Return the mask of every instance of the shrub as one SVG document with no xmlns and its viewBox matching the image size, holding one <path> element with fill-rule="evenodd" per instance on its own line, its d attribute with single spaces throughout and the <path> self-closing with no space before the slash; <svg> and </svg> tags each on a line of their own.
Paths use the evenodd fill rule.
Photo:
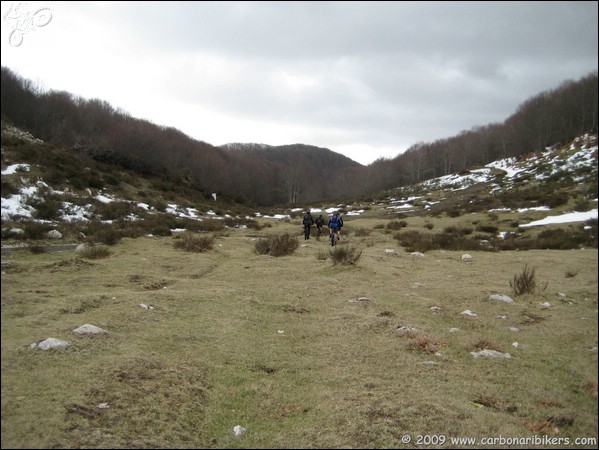
<svg viewBox="0 0 599 450">
<path fill-rule="evenodd" d="M 475 350 L 486 350 L 484 349 L 499 351 L 497 352 L 501 352 L 503 351 L 500 345 L 499 345 L 495 342 L 487 338 L 481 338 L 480 340 L 476 342 L 473 346 Z"/>
<path fill-rule="evenodd" d="M 1 183 L 1 193 L 2 197 L 8 197 L 12 195 L 18 194 L 20 191 L 18 187 L 13 184 L 9 181 L 2 180 Z"/>
<path fill-rule="evenodd" d="M 213 232 L 219 231 L 225 229 L 225 224 L 222 220 L 216 219 L 207 219 L 197 222 L 197 228 L 202 231 Z"/>
<path fill-rule="evenodd" d="M 39 239 L 45 239 L 46 233 L 52 229 L 52 225 L 48 224 L 41 223 L 35 222 L 30 222 L 23 226 L 26 238 L 34 240 Z"/>
<path fill-rule="evenodd" d="M 590 210 L 591 208 L 591 204 L 588 200 L 584 199 L 580 199 L 575 202 L 575 203 L 574 207 L 575 211 L 581 211 L 581 212 Z"/>
<path fill-rule="evenodd" d="M 97 216 L 103 220 L 114 220 L 123 219 L 127 217 L 132 214 L 136 210 L 136 206 L 131 203 L 127 202 L 113 201 L 114 202 L 104 203 L 98 202 L 94 207 L 94 211 Z"/>
<path fill-rule="evenodd" d="M 472 233 L 474 231 L 470 228 L 465 228 L 454 226 L 449 226 L 444 229 L 444 232 L 448 234 L 458 235 L 468 235 Z"/>
<path fill-rule="evenodd" d="M 559 192 L 551 192 L 546 198 L 545 204 L 552 209 L 568 203 L 569 197 L 567 193 Z"/>
<path fill-rule="evenodd" d="M 555 229 L 550 229 L 544 230 L 538 234 L 537 239 L 536 247 L 540 249 L 546 249 L 563 250 L 577 248 L 584 246 L 588 242 L 589 234 L 584 232 L 573 230 L 567 230 L 560 228 Z"/>
<path fill-rule="evenodd" d="M 192 233 L 186 232 L 176 237 L 175 244 L 174 243 L 175 248 L 180 249 L 191 252 L 203 252 L 212 249 L 214 244 L 214 238 L 207 236 L 197 236 Z"/>
<path fill-rule="evenodd" d="M 497 233 L 498 229 L 498 227 L 493 225 L 483 224 L 479 224 L 478 226 L 477 224 L 476 230 L 479 231 L 489 233 Z"/>
<path fill-rule="evenodd" d="M 547 283 L 541 286 L 537 286 L 536 278 L 535 269 L 529 269 L 526 264 L 521 274 L 516 274 L 513 279 L 513 281 L 510 281 L 510 286 L 516 296 L 527 294 L 531 294 L 534 295 L 538 291 L 542 291 L 546 289 Z"/>
<path fill-rule="evenodd" d="M 61 215 L 62 201 L 57 195 L 41 193 L 40 198 L 30 198 L 28 201 L 29 205 L 35 209 L 35 218 L 41 220 L 46 220 L 50 221 L 59 219 Z"/>
<path fill-rule="evenodd" d="M 321 249 L 319 249 L 319 250 L 315 255 L 316 259 L 323 261 L 327 259 L 328 255 L 328 254 L 325 250 Z"/>
<path fill-rule="evenodd" d="M 297 238 L 287 233 L 279 235 L 274 235 L 264 238 L 259 239 L 255 244 L 255 249 L 256 253 L 278 257 L 279 256 L 284 256 L 292 254 L 299 246 L 299 242 Z"/>
<path fill-rule="evenodd" d="M 398 241 L 401 246 L 405 247 L 406 251 L 412 252 L 416 251 L 423 252 L 423 253 L 434 248 L 433 245 L 433 235 L 428 233 L 421 233 L 417 231 L 405 231 L 394 234 L 394 238 Z"/>
<path fill-rule="evenodd" d="M 111 253 L 107 247 L 103 246 L 92 246 L 86 248 L 80 252 L 80 256 L 84 258 L 91 259 L 100 259 L 107 258 Z"/>
<path fill-rule="evenodd" d="M 392 221 L 387 224 L 387 229 L 392 230 L 398 230 L 406 227 L 407 226 L 407 222 L 403 220 L 399 221 Z"/>
<path fill-rule="evenodd" d="M 355 265 L 360 258 L 362 254 L 362 250 L 355 247 L 337 246 L 329 252 L 330 257 L 334 265 Z"/>
<path fill-rule="evenodd" d="M 96 240 L 104 244 L 109 245 L 113 245 L 117 244 L 120 240 L 122 236 L 119 230 L 112 228 L 107 227 L 100 230 L 95 236 Z"/>
</svg>

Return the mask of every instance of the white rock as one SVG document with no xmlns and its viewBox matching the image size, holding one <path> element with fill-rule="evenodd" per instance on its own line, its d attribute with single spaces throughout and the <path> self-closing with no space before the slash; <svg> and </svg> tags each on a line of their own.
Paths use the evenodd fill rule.
<svg viewBox="0 0 599 450">
<path fill-rule="evenodd" d="M 48 232 L 47 231 L 46 236 L 50 239 L 62 239 L 63 236 L 62 235 L 59 231 L 55 230 L 52 230 Z"/>
<path fill-rule="evenodd" d="M 140 306 L 140 307 L 147 310 L 153 310 L 154 308 L 153 306 L 144 304 L 143 303 L 138 305 Z"/>
<path fill-rule="evenodd" d="M 471 352 L 471 355 L 476 358 L 481 357 L 486 357 L 505 358 L 509 359 L 512 356 L 508 353 L 502 353 L 498 351 L 494 350 L 486 349 L 484 349 L 478 352 Z"/>
<path fill-rule="evenodd" d="M 473 259 L 473 257 L 469 254 L 463 254 L 461 257 L 462 260 L 465 261 L 469 261 Z"/>
<path fill-rule="evenodd" d="M 235 436 L 240 436 L 244 434 L 247 430 L 243 427 L 239 425 L 236 425 L 233 429 Z"/>
<path fill-rule="evenodd" d="M 60 349 L 65 349 L 70 348 L 71 344 L 65 341 L 59 339 L 53 338 L 48 338 L 38 343 L 31 344 L 30 348 L 38 348 L 42 350 L 48 350 L 53 348 Z"/>
<path fill-rule="evenodd" d="M 81 335 L 86 334 L 103 334 L 107 333 L 105 330 L 94 325 L 90 324 L 85 324 L 73 330 L 73 333 Z"/>
<path fill-rule="evenodd" d="M 418 328 L 409 326 L 401 326 L 397 328 L 396 327 L 395 333 L 396 333 L 401 336 L 413 334 L 418 333 L 420 330 Z"/>
<path fill-rule="evenodd" d="M 500 294 L 493 294 L 489 296 L 489 300 L 500 301 L 507 303 L 513 303 L 514 301 L 512 298 L 506 295 Z"/>
<path fill-rule="evenodd" d="M 471 317 L 477 317 L 478 315 L 470 310 L 467 310 L 463 311 L 459 314 Z"/>
</svg>

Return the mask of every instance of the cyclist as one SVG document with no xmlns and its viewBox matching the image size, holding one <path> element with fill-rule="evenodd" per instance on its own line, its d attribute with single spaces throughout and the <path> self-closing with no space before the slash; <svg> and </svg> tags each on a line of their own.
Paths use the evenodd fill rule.
<svg viewBox="0 0 599 450">
<path fill-rule="evenodd" d="M 339 230 L 340 228 L 339 217 L 338 213 L 336 213 L 331 216 L 328 223 L 332 245 L 335 245 L 335 241 L 333 241 L 333 234 L 336 240 L 340 239 L 339 238 Z"/>
<path fill-rule="evenodd" d="M 321 234 L 322 230 L 322 228 L 324 225 L 325 221 L 321 213 L 316 220 L 317 231 L 318 231 L 317 237 L 319 238 Z"/>
<path fill-rule="evenodd" d="M 337 217 L 338 227 L 337 238 L 339 241 L 340 237 L 342 227 L 343 229 L 344 222 L 343 224 L 343 219 L 340 213 L 336 211 L 335 216 Z"/>
<path fill-rule="evenodd" d="M 312 224 L 314 223 L 310 210 L 309 210 L 304 214 L 302 224 L 303 222 L 304 230 L 304 234 L 305 240 L 309 239 L 310 237 L 310 232 Z"/>
</svg>

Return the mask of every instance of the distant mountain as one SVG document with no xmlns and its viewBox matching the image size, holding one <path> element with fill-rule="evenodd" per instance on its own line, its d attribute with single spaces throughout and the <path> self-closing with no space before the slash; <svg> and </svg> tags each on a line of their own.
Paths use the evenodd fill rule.
<svg viewBox="0 0 599 450">
<path fill-rule="evenodd" d="M 265 144 L 247 143 L 230 143 L 219 147 L 225 150 L 235 151 L 252 152 L 274 162 L 283 162 L 294 163 L 299 160 L 312 161 L 317 169 L 324 165 L 328 171 L 349 168 L 363 167 L 361 164 L 343 155 L 326 148 L 298 143 L 294 144 L 274 146 Z"/>
</svg>

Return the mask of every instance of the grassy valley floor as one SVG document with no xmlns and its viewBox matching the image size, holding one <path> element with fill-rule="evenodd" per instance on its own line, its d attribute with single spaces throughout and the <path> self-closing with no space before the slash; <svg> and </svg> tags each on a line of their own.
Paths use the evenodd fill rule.
<svg viewBox="0 0 599 450">
<path fill-rule="evenodd" d="M 300 240 L 300 247 L 291 256 L 269 257 L 254 252 L 257 232 L 233 229 L 217 238 L 213 250 L 195 254 L 176 249 L 173 237 L 126 238 L 110 248 L 111 255 L 103 259 L 86 259 L 73 252 L 35 254 L 24 249 L 2 256 L 2 448 L 415 448 L 485 448 L 483 438 L 512 438 L 486 448 L 540 448 L 524 438 L 560 438 L 560 444 L 541 447 L 568 448 L 594 448 L 597 440 L 597 250 L 470 252 L 472 260 L 462 260 L 463 252 L 431 251 L 419 257 L 404 251 L 390 234 L 376 231 L 363 238 L 346 233 L 339 245 L 359 248 L 363 254 L 354 266 L 335 265 L 321 256 L 330 250 L 326 240 Z M 526 266 L 535 268 L 538 293 L 514 297 L 509 284 Z M 28 347 L 50 336 L 73 344 L 69 349 L 45 351 Z M 86 323 L 106 329 L 108 335 L 78 336 L 71 331 Z M 486 348 L 510 354 L 511 358 L 474 358 L 471 353 Z M 514 303 L 488 300 L 491 294 L 511 295 Z M 232 432 L 237 424 L 247 429 L 240 437 Z M 573 443 L 579 438 L 595 438 L 594 443 Z M 414 328 L 406 335 L 397 331 L 402 325 Z M 287 230 L 287 224 L 267 231 Z M 477 316 L 460 314 L 468 309 Z M 468 437 L 479 441 L 456 441 Z"/>
</svg>

